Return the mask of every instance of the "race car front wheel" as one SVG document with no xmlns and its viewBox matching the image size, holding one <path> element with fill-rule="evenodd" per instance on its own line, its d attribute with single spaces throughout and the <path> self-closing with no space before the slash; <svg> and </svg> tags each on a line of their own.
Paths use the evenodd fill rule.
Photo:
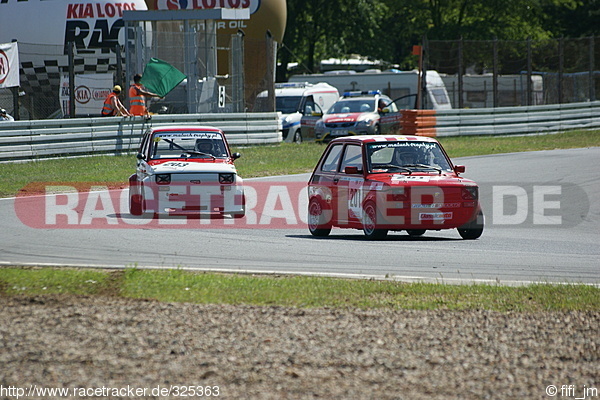
<svg viewBox="0 0 600 400">
<path fill-rule="evenodd" d="M 138 216 L 142 215 L 144 210 L 143 209 L 143 199 L 141 195 L 139 194 L 134 194 L 129 196 L 129 210 L 131 215 Z"/>
<path fill-rule="evenodd" d="M 482 234 L 484 227 L 484 217 L 483 213 L 480 208 L 477 214 L 476 218 L 461 227 L 457 228 L 458 232 L 462 238 L 467 240 L 471 240 L 479 238 Z"/>
</svg>

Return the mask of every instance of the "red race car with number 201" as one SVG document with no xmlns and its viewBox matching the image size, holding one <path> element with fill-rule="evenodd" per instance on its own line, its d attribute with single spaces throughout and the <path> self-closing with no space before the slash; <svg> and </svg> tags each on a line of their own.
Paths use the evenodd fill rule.
<svg viewBox="0 0 600 400">
<path fill-rule="evenodd" d="M 478 239 L 483 232 L 484 220 L 479 200 L 479 189 L 476 183 L 459 175 L 465 171 L 465 166 L 453 164 L 439 142 L 433 138 L 414 136 L 375 136 L 369 135 L 338 138 L 331 141 L 325 150 L 311 176 L 308 186 L 309 199 L 308 222 L 310 233 L 315 236 L 328 236 L 333 227 L 361 229 L 369 239 L 383 239 L 391 231 L 406 230 L 410 236 L 421 236 L 428 230 L 457 229 L 462 239 Z"/>
</svg>

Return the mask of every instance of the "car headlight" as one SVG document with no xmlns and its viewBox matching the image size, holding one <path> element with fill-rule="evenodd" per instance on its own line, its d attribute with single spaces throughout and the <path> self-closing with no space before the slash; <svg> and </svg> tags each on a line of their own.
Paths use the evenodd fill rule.
<svg viewBox="0 0 600 400">
<path fill-rule="evenodd" d="M 224 184 L 230 184 L 234 183 L 235 178 L 235 174 L 231 173 L 220 173 L 219 176 L 219 183 Z"/>
<path fill-rule="evenodd" d="M 372 125 L 374 121 L 374 120 L 371 119 L 369 117 L 368 119 L 357 121 L 357 127 L 368 127 Z"/>
<path fill-rule="evenodd" d="M 462 188 L 462 199 L 467 200 L 477 200 L 478 198 L 478 187 L 474 186 L 470 187 L 466 187 Z"/>
<path fill-rule="evenodd" d="M 156 175 L 155 176 L 155 180 L 158 185 L 167 185 L 171 183 L 171 174 L 158 174 Z"/>
</svg>

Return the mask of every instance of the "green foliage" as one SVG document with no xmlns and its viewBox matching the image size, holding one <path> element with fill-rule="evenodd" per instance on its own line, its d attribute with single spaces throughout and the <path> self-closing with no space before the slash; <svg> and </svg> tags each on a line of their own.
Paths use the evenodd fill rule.
<svg viewBox="0 0 600 400">
<path fill-rule="evenodd" d="M 461 38 L 468 40 L 490 40 L 494 39 L 522 41 L 528 39 L 541 40 L 563 36 L 572 37 L 597 34 L 600 0 L 581 1 L 577 0 L 394 0 L 349 0 L 344 2 L 337 0 L 326 2 L 322 0 L 288 0 L 288 19 L 283 43 L 284 47 L 279 56 L 282 63 L 278 76 L 278 81 L 286 80 L 285 69 L 289 62 L 298 62 L 302 66 L 298 73 L 318 73 L 318 60 L 356 54 L 397 64 L 403 69 L 416 67 L 416 59 L 410 54 L 412 45 L 420 43 L 425 35 L 431 40 L 453 40 Z"/>
</svg>

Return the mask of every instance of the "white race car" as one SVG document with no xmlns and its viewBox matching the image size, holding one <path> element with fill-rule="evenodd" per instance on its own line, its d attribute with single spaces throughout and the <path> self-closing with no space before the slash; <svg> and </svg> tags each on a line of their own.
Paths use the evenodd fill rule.
<svg viewBox="0 0 600 400">
<path fill-rule="evenodd" d="M 132 215 L 153 214 L 179 215 L 200 214 L 208 214 L 220 216 L 229 215 L 235 218 L 245 217 L 245 201 L 243 181 L 238 175 L 233 161 L 240 157 L 239 153 L 231 153 L 223 131 L 217 128 L 202 126 L 168 126 L 148 129 L 143 136 L 138 155 L 137 170 L 129 179 L 129 210 Z"/>
</svg>

